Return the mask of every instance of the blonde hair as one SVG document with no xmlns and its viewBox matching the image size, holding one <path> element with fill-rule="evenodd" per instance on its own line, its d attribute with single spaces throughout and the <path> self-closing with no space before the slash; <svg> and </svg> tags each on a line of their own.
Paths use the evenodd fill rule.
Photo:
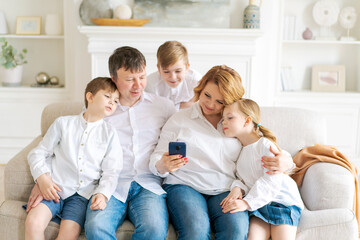
<svg viewBox="0 0 360 240">
<path fill-rule="evenodd" d="M 235 103 L 237 106 L 238 110 L 245 114 L 247 116 L 251 117 L 254 127 L 255 132 L 260 136 L 261 136 L 259 132 L 261 132 L 262 136 L 267 138 L 275 144 L 279 151 L 281 150 L 278 144 L 277 143 L 275 135 L 271 131 L 260 124 L 261 120 L 261 115 L 260 108 L 256 102 L 250 99 L 246 99 L 244 98 L 240 100 L 239 100 Z"/>
<path fill-rule="evenodd" d="M 227 105 L 231 104 L 236 101 L 242 98 L 245 92 L 240 75 L 233 69 L 225 65 L 218 65 L 220 66 L 215 66 L 210 69 L 203 77 L 198 84 L 194 89 L 194 97 L 195 101 L 198 101 L 201 93 L 204 88 L 208 82 L 214 82 L 219 88 L 220 92 L 224 98 L 224 104 Z"/>
<path fill-rule="evenodd" d="M 157 51 L 157 60 L 159 65 L 163 68 L 165 68 L 175 64 L 180 60 L 182 59 L 185 65 L 188 66 L 189 63 L 187 50 L 185 46 L 179 42 L 177 41 L 167 41 L 160 46 Z"/>
</svg>

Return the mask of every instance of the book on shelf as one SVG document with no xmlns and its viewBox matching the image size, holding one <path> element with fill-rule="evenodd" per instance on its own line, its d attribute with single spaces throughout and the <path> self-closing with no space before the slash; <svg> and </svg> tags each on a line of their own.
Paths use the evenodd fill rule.
<svg viewBox="0 0 360 240">
<path fill-rule="evenodd" d="M 283 40 L 296 40 L 296 16 L 292 16 L 288 15 L 284 17 L 283 36 Z"/>
<path fill-rule="evenodd" d="M 294 89 L 294 85 L 293 81 L 294 79 L 292 73 L 292 67 L 290 66 L 284 66 L 280 68 L 282 69 L 281 70 L 280 75 L 281 81 L 282 91 L 293 91 Z"/>
</svg>

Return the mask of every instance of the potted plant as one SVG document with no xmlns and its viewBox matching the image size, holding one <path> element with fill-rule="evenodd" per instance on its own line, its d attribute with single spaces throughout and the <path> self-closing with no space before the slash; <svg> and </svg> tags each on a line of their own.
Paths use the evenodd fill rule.
<svg viewBox="0 0 360 240">
<path fill-rule="evenodd" d="M 0 63 L 3 67 L 0 67 L 0 78 L 3 86 L 19 86 L 21 83 L 22 74 L 23 68 L 23 64 L 26 64 L 25 56 L 27 52 L 27 49 L 23 49 L 19 53 L 13 46 L 9 44 L 5 38 L 0 38 L 0 43 L 2 43 L 1 47 L 0 58 Z"/>
</svg>

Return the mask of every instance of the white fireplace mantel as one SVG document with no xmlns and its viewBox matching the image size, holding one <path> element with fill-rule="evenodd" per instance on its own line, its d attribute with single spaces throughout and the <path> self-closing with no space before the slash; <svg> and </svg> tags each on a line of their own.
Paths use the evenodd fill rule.
<svg viewBox="0 0 360 240">
<path fill-rule="evenodd" d="M 156 71 L 156 53 L 159 46 L 166 41 L 173 40 L 179 41 L 185 45 L 188 50 L 191 67 L 204 74 L 214 65 L 226 64 L 239 72 L 242 77 L 245 87 L 246 95 L 250 97 L 251 81 L 251 77 L 254 70 L 252 61 L 257 52 L 257 39 L 263 35 L 262 30 L 246 29 L 222 29 L 200 28 L 177 28 L 133 27 L 81 26 L 78 31 L 88 37 L 88 51 L 91 55 L 92 69 L 92 77 L 103 76 L 109 76 L 107 62 L 108 58 L 115 49 L 122 46 L 131 46 L 137 48 L 145 55 L 147 62 L 147 74 Z"/>
</svg>

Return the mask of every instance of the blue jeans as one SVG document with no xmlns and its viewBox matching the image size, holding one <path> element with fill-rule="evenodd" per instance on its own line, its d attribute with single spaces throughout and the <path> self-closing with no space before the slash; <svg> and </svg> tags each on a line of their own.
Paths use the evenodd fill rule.
<svg viewBox="0 0 360 240">
<path fill-rule="evenodd" d="M 89 201 L 89 205 L 86 214 L 85 230 L 86 238 L 89 240 L 107 240 L 109 239 L 116 240 L 116 233 L 117 229 L 123 222 L 127 215 L 136 228 L 131 239 L 135 240 L 138 239 L 140 240 L 153 239 L 165 240 L 167 235 L 168 223 L 168 214 L 165 199 L 166 194 L 158 195 L 142 187 L 134 181 L 131 184 L 128 197 L 125 203 L 124 203 L 112 196 L 108 202 L 106 208 L 102 211 L 98 210 L 94 211 L 89 208 L 91 204 L 91 200 Z"/>
<path fill-rule="evenodd" d="M 172 185 L 166 184 L 162 186 L 167 193 L 167 203 L 170 219 L 179 234 L 178 240 L 183 240 L 194 239 L 203 240 L 210 239 L 211 229 L 215 235 L 215 239 L 232 240 L 238 240 L 247 239 L 249 223 L 249 219 L 247 211 L 230 214 L 231 213 L 223 213 L 220 204 L 223 199 L 230 193 L 227 192 L 216 195 L 208 195 L 202 194 L 190 187 L 185 185 Z"/>
</svg>

